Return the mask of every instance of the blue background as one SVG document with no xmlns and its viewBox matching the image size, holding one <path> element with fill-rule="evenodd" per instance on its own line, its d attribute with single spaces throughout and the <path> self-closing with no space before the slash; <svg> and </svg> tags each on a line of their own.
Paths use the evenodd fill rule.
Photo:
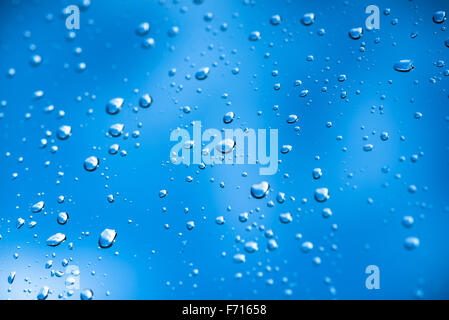
<svg viewBox="0 0 449 320">
<path fill-rule="evenodd" d="M 0 141 L 0 299 L 35 299 L 41 286 L 49 286 L 52 292 L 48 299 L 79 299 L 79 289 L 67 298 L 65 277 L 52 277 L 44 262 L 54 260 L 53 270 L 65 271 L 60 261 L 68 259 L 81 270 L 80 289 L 91 289 L 96 299 L 447 299 L 449 292 L 448 257 L 449 252 L 448 151 L 448 70 L 434 65 L 439 59 L 447 62 L 449 50 L 443 42 L 448 39 L 447 22 L 434 24 L 431 17 L 436 10 L 449 10 L 447 1 L 416 0 L 412 1 L 276 1 L 206 0 L 199 5 L 190 0 L 167 1 L 93 1 L 81 14 L 81 26 L 74 39 L 69 39 L 62 10 L 70 1 L 7 1 L 0 4 L 0 102 Z M 190 129 L 192 121 L 201 121 L 205 128 L 228 128 L 279 129 L 279 146 L 290 143 L 294 150 L 280 156 L 279 172 L 272 176 L 260 176 L 258 165 L 218 165 L 201 170 L 197 166 L 169 165 L 170 132 L 180 126 Z M 380 30 L 365 31 L 361 39 L 355 41 L 347 35 L 350 28 L 365 26 L 365 8 L 372 3 L 380 7 Z M 376 264 L 380 269 L 380 290 L 365 289 L 365 267 Z M 144 38 L 134 33 L 139 23 L 149 21 L 155 46 L 149 50 L 141 47 Z M 97 247 L 99 234 L 106 228 L 116 229 L 119 235 L 111 249 Z M 231 257 L 244 250 L 244 241 L 258 241 L 259 251 L 246 254 L 246 263 L 236 265 Z M 263 180 L 270 182 L 270 192 L 263 200 L 250 197 L 250 186 Z M 107 115 L 104 105 L 115 96 L 126 99 L 122 111 L 116 115 Z M 123 122 L 130 138 L 106 136 L 110 124 Z M 65 233 L 68 241 L 53 249 L 44 241 L 57 231 Z M 415 69 L 403 74 L 392 69 L 399 59 L 413 59 Z M 99 157 L 101 166 L 93 173 L 83 170 L 83 160 L 92 155 Z M 279 249 L 267 253 L 267 241 L 261 227 L 273 230 Z M 312 197 L 318 187 L 328 187 L 331 199 L 319 204 Z M 56 138 L 57 129 L 64 124 L 72 126 L 72 137 L 63 141 Z M 139 96 L 148 92 L 155 100 L 149 109 L 138 108 Z M 420 238 L 420 247 L 410 251 L 404 248 L 404 240 L 411 235 Z M 18 217 L 38 222 L 36 228 L 15 228 Z M 208 79 L 199 82 L 193 75 L 201 67 L 211 67 Z M 128 156 L 108 155 L 108 147 L 117 142 Z M 315 22 L 310 26 L 301 25 L 300 18 L 307 12 L 315 12 Z M 55 218 L 60 211 L 68 211 L 70 218 L 65 226 L 58 225 Z M 293 222 L 286 225 L 279 222 L 279 213 L 292 212 Z M 30 207 L 41 199 L 47 205 L 41 213 L 32 213 Z M 47 148 L 39 149 L 39 143 L 48 129 L 52 132 Z M 232 110 L 237 116 L 230 125 L 223 124 L 223 115 Z M 416 220 L 412 228 L 405 228 L 401 221 L 407 214 Z M 34 53 L 42 56 L 43 62 L 35 68 L 29 62 Z M 315 247 L 307 254 L 300 250 L 303 241 L 311 241 Z M 249 33 L 257 30 L 262 34 L 259 42 L 248 41 Z M 282 17 L 281 25 L 273 26 L 268 22 L 275 13 Z M 312 179 L 312 169 L 320 167 L 324 175 L 318 180 Z M 250 212 L 248 223 L 240 223 L 237 216 L 244 211 Z M 320 213 L 325 206 L 331 208 L 333 216 L 325 220 Z M 275 201 L 278 192 L 284 192 L 288 198 L 282 205 Z M 294 126 L 285 122 L 290 113 L 300 117 Z M 172 26 L 179 26 L 179 34 L 170 38 L 167 33 Z M 6 280 L 11 271 L 18 272 L 12 286 Z M 44 90 L 44 98 L 33 100 L 35 90 Z M 389 131 L 389 141 L 380 140 L 381 131 Z M 76 71 L 79 62 L 87 63 L 84 73 Z M 56 107 L 52 114 L 43 111 L 50 103 Z M 187 231 L 186 222 L 195 221 L 195 229 Z M 210 11 L 214 16 L 210 23 L 202 18 Z M 374 144 L 371 152 L 362 151 L 366 143 Z M 322 264 L 314 267 L 312 258 L 321 257 Z M 214 223 L 217 216 L 225 217 L 224 225 Z M 160 200 L 158 192 L 166 188 L 168 195 Z M 6 76 L 9 68 L 17 70 L 13 78 Z M 142 134 L 137 139 L 130 136 L 138 128 Z M 306 98 L 298 95 L 302 89 L 310 90 Z M 113 204 L 106 201 L 109 194 L 116 195 Z M 59 195 L 66 196 L 63 205 L 56 202 Z M 348 78 L 342 83 L 336 79 L 343 73 Z M 60 149 L 54 154 L 49 151 L 54 144 Z M 415 194 L 408 191 L 410 184 L 417 187 Z M 186 105 L 193 110 L 187 114 L 181 110 Z M 229 24 L 226 32 L 219 29 L 223 23 Z M 73 54 L 76 47 L 83 48 L 80 55 Z M 176 68 L 176 76 L 168 76 L 171 68 Z M 294 87 L 294 80 L 302 80 L 302 86 Z M 342 90 L 348 92 L 345 100 L 339 96 Z M 417 162 L 410 161 L 413 154 L 419 154 Z M 422 118 L 415 119 L 415 112 L 422 112 Z M 280 90 L 273 90 L 276 83 L 282 84 Z M 324 27 L 323 37 L 316 32 Z M 194 182 L 184 181 L 190 175 Z"/>
</svg>

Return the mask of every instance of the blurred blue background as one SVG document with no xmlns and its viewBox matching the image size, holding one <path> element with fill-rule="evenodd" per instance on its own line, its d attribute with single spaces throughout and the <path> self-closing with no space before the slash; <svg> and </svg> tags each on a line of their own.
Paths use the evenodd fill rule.
<svg viewBox="0 0 449 320">
<path fill-rule="evenodd" d="M 42 286 L 50 287 L 49 299 L 80 299 L 80 290 L 91 289 L 95 299 L 445 299 L 449 297 L 448 121 L 449 57 L 447 21 L 437 25 L 431 19 L 436 10 L 449 10 L 448 1 L 425 0 L 327 1 L 208 0 L 112 1 L 35 1 L 4 0 L 0 6 L 0 299 L 35 299 Z M 292 145 L 292 152 L 280 155 L 279 173 L 271 176 L 259 176 L 259 165 L 219 165 L 205 168 L 170 164 L 170 132 L 179 127 L 191 130 L 191 121 L 201 121 L 204 128 L 228 128 L 279 129 L 279 145 Z M 54 276 L 51 271 L 64 271 L 63 259 L 80 268 L 79 288 L 70 293 L 64 282 L 68 275 Z M 80 5 L 80 29 L 68 31 L 62 9 L 70 4 Z M 380 30 L 365 30 L 365 8 L 372 3 L 380 8 Z M 380 290 L 365 289 L 365 267 L 376 264 L 380 270 Z M 107 249 L 98 248 L 98 236 L 107 227 L 118 232 L 114 245 Z M 251 198 L 250 187 L 262 180 L 270 183 L 270 192 L 264 199 Z M 123 109 L 116 116 L 105 113 L 105 104 L 114 97 L 124 98 Z M 413 59 L 415 69 L 406 73 L 396 72 L 392 65 L 402 59 Z M 115 139 L 107 135 L 110 124 L 123 123 L 128 134 Z M 46 238 L 58 232 L 64 233 L 68 239 L 56 248 L 46 246 Z M 100 158 L 100 167 L 92 173 L 83 169 L 84 160 L 91 155 Z M 331 199 L 324 203 L 314 201 L 315 188 L 328 187 Z M 56 137 L 60 125 L 71 125 L 72 135 L 65 141 Z M 279 248 L 268 251 L 265 230 L 272 230 Z M 139 97 L 147 92 L 154 100 L 150 108 L 139 108 Z M 362 38 L 353 41 L 347 33 L 353 27 L 364 27 Z M 403 246 L 407 237 L 418 237 L 420 245 L 412 251 Z M 135 34 L 139 23 L 150 22 L 150 31 L 144 37 Z M 201 82 L 194 78 L 196 71 L 209 66 L 210 76 Z M 309 27 L 300 23 L 302 15 L 313 12 L 316 20 Z M 55 219 L 60 211 L 67 211 L 70 217 L 66 225 L 59 225 Z M 112 143 L 118 143 L 127 156 L 107 153 Z M 244 252 L 244 242 L 257 241 L 258 252 Z M 223 124 L 223 115 L 231 110 L 237 115 L 231 124 Z M 294 221 L 282 225 L 279 214 L 290 211 Z M 44 211 L 33 214 L 31 206 L 38 201 L 45 201 Z M 245 253 L 245 264 L 233 263 L 234 254 Z M 413 227 L 403 227 L 403 216 L 413 216 Z M 252 31 L 260 31 L 261 39 L 253 42 L 247 39 Z M 315 245 L 307 254 L 300 249 L 305 240 Z M 278 13 L 283 21 L 277 26 L 270 24 L 270 18 Z M 141 43 L 150 36 L 156 44 L 146 50 Z M 296 125 L 285 122 L 290 113 L 300 117 Z M 312 169 L 322 168 L 322 178 L 313 180 Z M 35 54 L 43 58 L 37 67 L 29 63 Z M 279 191 L 287 194 L 285 203 L 275 201 Z M 245 224 L 238 220 L 240 212 L 250 212 Z M 324 220 L 322 209 L 328 207 L 334 215 Z M 18 217 L 26 220 L 22 229 L 15 228 Z M 168 32 L 176 25 L 180 32 L 173 37 Z M 381 141 L 380 133 L 389 132 L 389 140 Z M 15 281 L 8 284 L 9 273 L 16 272 Z M 222 226 L 214 221 L 221 215 L 226 220 Z M 196 223 L 192 231 L 185 228 L 188 221 Z M 32 95 L 39 89 L 45 94 L 38 99 Z M 363 150 L 364 144 L 374 145 L 370 153 Z M 162 188 L 169 192 L 165 198 L 158 198 Z M 48 260 L 55 261 L 51 270 L 44 267 Z M 43 137 L 49 141 L 45 148 L 39 148 Z M 43 112 L 48 105 L 54 105 L 54 112 Z M 139 138 L 131 137 L 134 130 L 140 130 Z M 299 97 L 303 89 L 308 89 L 307 97 Z M 106 198 L 112 194 L 116 200 L 110 204 Z M 34 228 L 27 227 L 30 221 L 38 222 Z M 60 194 L 66 198 L 62 204 L 57 201 Z M 315 257 L 322 259 L 318 266 L 313 263 Z M 80 72 L 78 64 L 85 63 L 86 68 Z M 346 75 L 346 81 L 338 81 L 339 75 Z M 203 18 L 212 12 L 212 20 Z"/>
</svg>

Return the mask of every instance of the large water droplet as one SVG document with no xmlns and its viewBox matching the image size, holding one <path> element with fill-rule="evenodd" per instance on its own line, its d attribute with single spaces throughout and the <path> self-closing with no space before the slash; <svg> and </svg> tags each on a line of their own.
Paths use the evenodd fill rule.
<svg viewBox="0 0 449 320">
<path fill-rule="evenodd" d="M 60 126 L 57 132 L 57 137 L 61 140 L 65 140 L 69 138 L 71 134 L 71 126 L 65 125 L 61 125 L 63 126 Z"/>
<path fill-rule="evenodd" d="M 11 284 L 13 283 L 15 278 L 16 273 L 17 272 L 13 271 L 9 274 L 8 279 L 8 283 Z"/>
<path fill-rule="evenodd" d="M 355 40 L 360 39 L 363 33 L 363 29 L 361 27 L 357 27 L 349 30 L 348 35 L 349 33 L 350 38 Z"/>
<path fill-rule="evenodd" d="M 233 262 L 237 264 L 244 263 L 246 260 L 246 258 L 244 254 L 238 253 L 240 254 L 235 254 L 233 258 Z"/>
<path fill-rule="evenodd" d="M 313 169 L 312 175 L 314 179 L 318 179 L 322 176 L 322 172 L 321 168 L 317 168 Z"/>
<path fill-rule="evenodd" d="M 291 222 L 292 222 L 293 219 L 291 213 L 287 212 L 286 213 L 282 213 L 279 215 L 279 219 L 281 223 L 287 224 Z"/>
<path fill-rule="evenodd" d="M 265 181 L 263 181 L 257 184 L 253 184 L 251 188 L 251 195 L 255 198 L 260 199 L 264 197 L 265 197 L 269 190 L 269 183 Z"/>
<path fill-rule="evenodd" d="M 290 152 L 292 150 L 292 146 L 290 145 L 283 145 L 280 150 L 282 154 L 286 154 Z"/>
<path fill-rule="evenodd" d="M 48 238 L 46 242 L 48 246 L 57 246 L 66 240 L 66 238 L 65 234 L 61 233 L 56 233 Z"/>
<path fill-rule="evenodd" d="M 69 218 L 68 214 L 65 212 L 60 212 L 57 217 L 57 222 L 62 225 L 66 224 Z"/>
<path fill-rule="evenodd" d="M 287 119 L 287 123 L 291 124 L 297 122 L 298 120 L 298 116 L 293 114 L 292 114 L 290 115 L 289 115 Z"/>
<path fill-rule="evenodd" d="M 142 108 L 146 108 L 150 107 L 153 101 L 152 97 L 148 94 L 145 94 L 141 96 L 139 100 L 139 104 Z"/>
<path fill-rule="evenodd" d="M 84 162 L 84 166 L 85 170 L 90 171 L 94 171 L 98 168 L 99 164 L 99 160 L 98 158 L 94 156 L 89 156 Z"/>
<path fill-rule="evenodd" d="M 317 188 L 315 191 L 314 197 L 316 201 L 320 202 L 324 202 L 328 200 L 330 196 L 327 188 Z"/>
<path fill-rule="evenodd" d="M 43 300 L 47 299 L 49 292 L 49 287 L 47 286 L 43 286 L 39 291 L 37 297 L 38 300 Z"/>
<path fill-rule="evenodd" d="M 203 80 L 207 78 L 209 74 L 210 70 L 210 68 L 209 67 L 205 67 L 200 69 L 196 72 L 195 77 L 198 80 Z"/>
<path fill-rule="evenodd" d="M 124 125 L 120 123 L 116 123 L 116 124 L 111 125 L 109 129 L 109 134 L 114 137 L 118 137 L 122 134 L 124 127 Z"/>
<path fill-rule="evenodd" d="M 119 113 L 122 108 L 124 100 L 123 98 L 112 98 L 106 105 L 106 112 L 109 114 L 113 115 Z"/>
<path fill-rule="evenodd" d="M 231 123 L 233 120 L 235 115 L 234 112 L 230 111 L 231 112 L 226 113 L 224 117 L 223 118 L 223 122 L 227 124 Z"/>
<path fill-rule="evenodd" d="M 404 242 L 404 247 L 408 250 L 413 250 L 417 248 L 420 244 L 419 238 L 411 236 L 413 237 L 407 237 Z"/>
<path fill-rule="evenodd" d="M 412 70 L 414 68 L 413 61 L 409 59 L 404 59 L 395 63 L 394 66 L 393 66 L 396 71 L 403 72 L 408 72 Z"/>
<path fill-rule="evenodd" d="M 445 21 L 446 19 L 446 12 L 444 11 L 436 11 L 433 15 L 433 17 L 432 18 L 435 23 L 439 24 Z"/>
<path fill-rule="evenodd" d="M 261 39 L 261 35 L 259 31 L 255 31 L 251 32 L 248 38 L 251 41 L 257 41 Z"/>
<path fill-rule="evenodd" d="M 45 205 L 44 201 L 40 201 L 36 203 L 35 203 L 32 207 L 31 209 L 33 213 L 37 213 L 43 210 L 43 209 Z"/>
<path fill-rule="evenodd" d="M 245 247 L 244 248 L 246 252 L 251 253 L 258 251 L 258 246 L 257 242 L 253 241 L 249 241 L 245 243 Z"/>
<path fill-rule="evenodd" d="M 232 152 L 236 144 L 236 143 L 234 140 L 230 139 L 223 139 L 225 140 L 221 140 L 216 146 L 216 150 L 224 154 L 226 154 Z"/>
<path fill-rule="evenodd" d="M 273 15 L 270 19 L 270 23 L 275 26 L 280 24 L 281 23 L 281 19 L 280 15 Z"/>
<path fill-rule="evenodd" d="M 301 19 L 301 23 L 304 25 L 308 26 L 314 23 L 315 17 L 314 13 L 305 13 Z"/>
<path fill-rule="evenodd" d="M 108 248 L 112 246 L 112 245 L 115 241 L 117 234 L 117 233 L 115 230 L 111 229 L 104 229 L 100 236 L 98 243 L 101 248 Z"/>
<path fill-rule="evenodd" d="M 83 300 L 92 300 L 93 298 L 93 291 L 90 289 L 86 289 L 82 291 L 81 291 L 80 295 L 80 299 Z"/>
<path fill-rule="evenodd" d="M 144 36 L 145 35 L 149 32 L 150 28 L 150 24 L 147 22 L 141 22 L 136 29 L 136 34 L 140 36 Z"/>
<path fill-rule="evenodd" d="M 167 195 L 167 191 L 164 189 L 162 190 L 160 190 L 159 193 L 159 198 L 163 198 Z"/>
</svg>

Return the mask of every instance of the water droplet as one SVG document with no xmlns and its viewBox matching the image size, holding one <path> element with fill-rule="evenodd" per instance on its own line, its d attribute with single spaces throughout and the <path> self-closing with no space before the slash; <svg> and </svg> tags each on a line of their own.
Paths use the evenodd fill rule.
<svg viewBox="0 0 449 320">
<path fill-rule="evenodd" d="M 61 233 L 56 233 L 48 238 L 46 242 L 48 246 L 57 246 L 66 240 L 66 238 L 65 234 Z"/>
<path fill-rule="evenodd" d="M 172 26 L 168 31 L 168 36 L 171 37 L 175 37 L 179 32 L 179 27 L 177 26 Z"/>
<path fill-rule="evenodd" d="M 186 227 L 188 230 L 192 230 L 195 226 L 194 221 L 189 221 L 186 223 Z"/>
<path fill-rule="evenodd" d="M 322 170 L 320 168 L 317 168 L 313 169 L 312 175 L 314 179 L 319 179 L 322 175 Z"/>
<path fill-rule="evenodd" d="M 62 225 L 66 224 L 69 218 L 68 214 L 65 212 L 60 212 L 57 217 L 57 222 Z"/>
<path fill-rule="evenodd" d="M 281 223 L 286 224 L 291 223 L 293 219 L 291 213 L 287 212 L 286 213 L 282 213 L 279 215 L 279 219 Z"/>
<path fill-rule="evenodd" d="M 167 195 L 167 191 L 164 189 L 162 190 L 160 190 L 159 193 L 159 198 L 163 198 Z"/>
<path fill-rule="evenodd" d="M 120 148 L 121 147 L 117 144 L 112 144 L 109 148 L 108 152 L 112 155 L 117 154 Z"/>
<path fill-rule="evenodd" d="M 83 300 L 92 300 L 93 298 L 93 291 L 90 289 L 87 289 L 83 290 L 80 294 L 80 299 Z"/>
<path fill-rule="evenodd" d="M 148 38 L 145 38 L 147 39 L 143 40 L 142 44 L 142 48 L 147 49 L 153 48 L 155 44 L 155 42 L 154 38 L 150 38 L 152 37 Z"/>
<path fill-rule="evenodd" d="M 101 248 L 108 248 L 112 246 L 115 241 L 117 234 L 117 233 L 115 230 L 111 229 L 104 229 L 100 235 L 98 243 Z"/>
<path fill-rule="evenodd" d="M 407 237 L 404 242 L 404 247 L 408 250 L 413 250 L 417 248 L 420 244 L 419 238 L 411 236 L 413 237 Z"/>
<path fill-rule="evenodd" d="M 139 104 L 142 108 L 146 108 L 150 107 L 153 101 L 152 97 L 148 94 L 145 94 L 141 96 L 139 100 Z"/>
<path fill-rule="evenodd" d="M 19 217 L 17 220 L 16 224 L 16 228 L 19 229 L 24 225 L 25 221 L 25 220 Z"/>
<path fill-rule="evenodd" d="M 292 146 L 290 145 L 283 145 L 280 150 L 280 151 L 282 154 L 286 154 L 290 152 L 292 150 Z"/>
<path fill-rule="evenodd" d="M 42 57 L 40 55 L 36 54 L 31 57 L 30 64 L 35 67 L 39 66 L 42 62 Z"/>
<path fill-rule="evenodd" d="M 11 284 L 13 283 L 15 278 L 16 273 L 17 272 L 13 271 L 9 274 L 8 279 L 8 283 Z"/>
<path fill-rule="evenodd" d="M 322 212 L 323 219 L 324 218 L 330 218 L 332 216 L 332 212 L 330 208 L 324 208 Z"/>
<path fill-rule="evenodd" d="M 116 114 L 120 112 L 122 108 L 124 100 L 123 98 L 112 98 L 106 105 L 106 111 L 107 113 L 112 115 Z"/>
<path fill-rule="evenodd" d="M 238 253 L 240 254 L 235 254 L 233 258 L 233 262 L 237 264 L 244 263 L 246 260 L 246 258 L 244 254 L 242 254 Z"/>
<path fill-rule="evenodd" d="M 409 59 L 404 59 L 395 63 L 394 66 L 393 66 L 396 71 L 403 72 L 408 72 L 414 69 L 413 61 Z"/>
<path fill-rule="evenodd" d="M 283 203 L 285 202 L 285 193 L 281 192 L 279 192 L 276 197 L 277 202 L 282 204 Z"/>
<path fill-rule="evenodd" d="M 414 223 L 414 218 L 411 216 L 404 216 L 402 222 L 403 225 L 408 228 L 412 227 Z"/>
<path fill-rule="evenodd" d="M 309 252 L 313 249 L 313 245 L 312 242 L 308 241 L 304 242 L 303 242 L 301 246 L 301 250 L 305 253 Z"/>
<path fill-rule="evenodd" d="M 258 246 L 257 242 L 253 241 L 248 241 L 247 243 L 246 241 L 244 248 L 246 252 L 251 253 L 258 251 Z"/>
<path fill-rule="evenodd" d="M 280 24 L 281 23 L 281 19 L 280 15 L 273 15 L 270 19 L 270 23 L 275 26 Z"/>
<path fill-rule="evenodd" d="M 236 144 L 236 143 L 234 140 L 230 139 L 223 139 L 225 140 L 221 140 L 216 146 L 216 150 L 224 154 L 226 154 L 232 152 Z"/>
<path fill-rule="evenodd" d="M 98 168 L 99 164 L 99 160 L 98 158 L 94 156 L 89 156 L 84 162 L 84 166 L 85 170 L 90 171 L 94 171 Z"/>
<path fill-rule="evenodd" d="M 320 202 L 324 202 L 328 200 L 330 196 L 327 188 L 317 188 L 315 191 L 314 197 L 316 201 Z"/>
<path fill-rule="evenodd" d="M 348 35 L 349 33 L 350 38 L 355 40 L 360 39 L 363 33 L 363 29 L 361 27 L 357 27 L 349 30 Z"/>
<path fill-rule="evenodd" d="M 37 213 L 43 210 L 43 209 L 45 205 L 44 201 L 40 201 L 36 203 L 35 203 L 32 207 L 31 209 L 33 213 Z"/>
<path fill-rule="evenodd" d="M 446 12 L 444 11 L 436 11 L 433 15 L 433 17 L 432 18 L 435 23 L 439 24 L 445 21 L 446 19 Z"/>
<path fill-rule="evenodd" d="M 38 300 L 43 300 L 47 299 L 49 292 L 49 287 L 45 286 L 43 286 L 39 291 L 37 297 Z"/>
<path fill-rule="evenodd" d="M 111 125 L 109 129 L 109 134 L 114 137 L 118 137 L 122 134 L 124 127 L 124 125 L 120 123 L 116 123 L 116 124 Z"/>
<path fill-rule="evenodd" d="M 259 31 L 255 31 L 251 32 L 248 38 L 251 41 L 257 41 L 261 39 L 261 35 Z"/>
<path fill-rule="evenodd" d="M 140 36 L 144 36 L 145 35 L 149 32 L 150 28 L 150 24 L 147 22 L 143 22 L 139 24 L 136 30 L 136 34 Z"/>
<path fill-rule="evenodd" d="M 253 184 L 251 188 L 251 195 L 255 198 L 259 199 L 263 198 L 267 195 L 270 186 L 268 182 L 264 181 L 261 182 L 257 184 Z"/>
<path fill-rule="evenodd" d="M 287 119 L 287 123 L 291 124 L 297 122 L 298 120 L 298 116 L 293 114 L 292 114 L 290 115 L 289 115 Z"/>
<path fill-rule="evenodd" d="M 205 67 L 200 69 L 196 72 L 195 77 L 198 80 L 203 80 L 207 78 L 209 74 L 210 70 L 210 68 L 209 67 Z"/>
<path fill-rule="evenodd" d="M 61 125 L 63 126 L 60 126 L 57 132 L 57 136 L 60 140 L 64 140 L 68 139 L 71 135 L 71 126 L 65 125 Z"/>
<path fill-rule="evenodd" d="M 308 26 L 314 23 L 315 17 L 314 13 L 305 13 L 301 19 L 301 23 L 304 25 Z"/>
<path fill-rule="evenodd" d="M 226 113 L 223 118 L 223 122 L 227 124 L 231 123 L 233 120 L 235 116 L 234 112 L 230 111 L 231 112 Z"/>
<path fill-rule="evenodd" d="M 267 248 L 271 251 L 273 251 L 277 249 L 278 247 L 278 245 L 276 241 L 277 240 L 271 239 L 268 241 Z"/>
<path fill-rule="evenodd" d="M 248 212 L 244 212 L 240 213 L 239 217 L 239 221 L 242 222 L 246 222 L 248 220 L 248 216 L 249 216 Z"/>
</svg>

